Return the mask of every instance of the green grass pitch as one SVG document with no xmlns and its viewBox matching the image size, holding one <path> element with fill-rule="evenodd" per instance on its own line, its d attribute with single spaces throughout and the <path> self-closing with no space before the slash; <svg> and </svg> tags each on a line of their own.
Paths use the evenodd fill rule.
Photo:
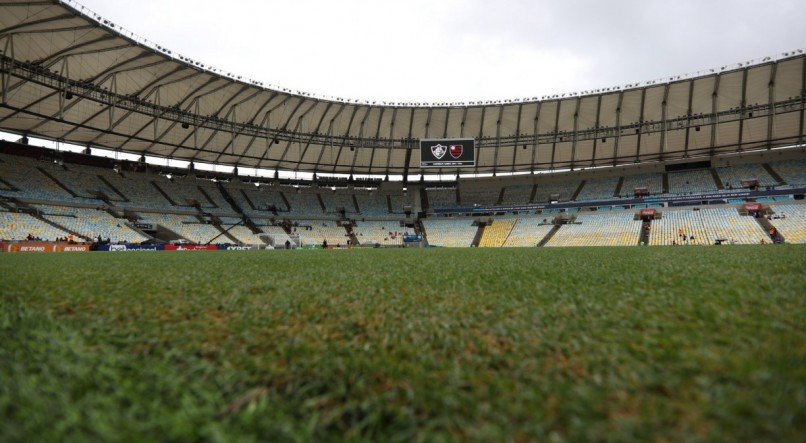
<svg viewBox="0 0 806 443">
<path fill-rule="evenodd" d="M 2 254 L 0 267 L 0 441 L 115 441 L 119 440 L 296 441 L 369 440 L 386 441 L 478 440 L 482 441 L 643 440 L 803 441 L 806 429 L 806 246 L 761 246 L 553 249 L 464 249 L 174 253 Z"/>
</svg>

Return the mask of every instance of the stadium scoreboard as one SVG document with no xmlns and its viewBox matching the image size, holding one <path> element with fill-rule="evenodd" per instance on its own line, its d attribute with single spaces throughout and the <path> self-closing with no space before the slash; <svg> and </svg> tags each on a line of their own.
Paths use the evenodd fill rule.
<svg viewBox="0 0 806 443">
<path fill-rule="evenodd" d="M 464 138 L 460 139 L 426 139 L 420 140 L 420 167 L 436 167 L 440 168 L 449 167 L 472 167 L 476 165 L 475 154 L 475 139 L 471 138 Z"/>
</svg>

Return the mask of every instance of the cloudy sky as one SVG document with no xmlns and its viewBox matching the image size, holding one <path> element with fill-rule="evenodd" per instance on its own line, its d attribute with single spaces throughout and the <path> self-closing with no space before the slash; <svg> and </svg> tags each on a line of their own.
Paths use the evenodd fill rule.
<svg viewBox="0 0 806 443">
<path fill-rule="evenodd" d="M 687 73 L 806 47 L 806 32 L 801 20 L 806 16 L 806 1 L 718 0 L 555 0 L 397 0 L 285 0 L 77 0 L 84 5 L 129 30 L 191 58 L 269 84 L 340 97 L 394 101 L 461 101 L 526 97 L 590 89 Z"/>
</svg>

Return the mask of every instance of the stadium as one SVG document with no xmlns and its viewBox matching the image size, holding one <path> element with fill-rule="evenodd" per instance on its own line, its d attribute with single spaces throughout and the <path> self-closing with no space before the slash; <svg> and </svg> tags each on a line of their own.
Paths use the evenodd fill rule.
<svg viewBox="0 0 806 443">
<path fill-rule="evenodd" d="M 806 429 L 806 392 L 804 314 L 806 219 L 806 55 L 801 49 L 690 74 L 574 92 L 501 100 L 423 102 L 368 100 L 326 96 L 270 85 L 213 67 L 144 39 L 72 0 L 0 2 L 0 233 L 0 332 L 0 439 L 7 441 L 54 440 L 639 440 L 798 440 Z"/>
</svg>

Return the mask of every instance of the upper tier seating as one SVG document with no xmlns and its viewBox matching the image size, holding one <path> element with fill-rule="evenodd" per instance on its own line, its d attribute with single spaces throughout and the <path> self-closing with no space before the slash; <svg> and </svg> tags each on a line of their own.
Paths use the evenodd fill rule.
<svg viewBox="0 0 806 443">
<path fill-rule="evenodd" d="M 0 177 L 18 190 L 13 191 L 0 189 L 0 195 L 13 198 L 29 199 L 51 201 L 62 201 L 66 202 L 75 200 L 69 193 L 60 187 L 52 180 L 43 174 L 37 167 L 46 163 L 22 157 L 0 154 Z"/>
<path fill-rule="evenodd" d="M 550 247 L 561 246 L 631 246 L 638 245 L 639 236 L 642 222 L 633 220 L 635 213 L 626 211 L 625 212 L 596 215 L 582 214 L 577 217 L 574 224 L 564 224 L 545 245 Z"/>
<path fill-rule="evenodd" d="M 62 166 L 52 163 L 43 163 L 41 167 L 62 184 L 77 195 L 71 201 L 89 203 L 100 202 L 98 192 L 105 194 L 110 201 L 115 202 L 121 202 L 126 200 L 116 192 L 98 177 L 100 171 L 107 171 L 103 169 L 78 165 L 68 165 Z"/>
<path fill-rule="evenodd" d="M 381 216 L 389 214 L 389 209 L 387 199 L 387 195 L 381 193 L 377 190 L 370 191 L 366 190 L 355 190 L 355 195 L 361 214 L 367 216 Z"/>
<path fill-rule="evenodd" d="M 174 206 L 157 190 L 152 181 L 157 175 L 151 174 L 129 172 L 119 174 L 115 174 L 107 177 L 108 181 L 125 196 L 130 200 L 126 202 L 115 203 L 123 207 L 162 210 L 170 210 Z"/>
<path fill-rule="evenodd" d="M 766 171 L 760 164 L 743 164 L 729 167 L 721 167 L 716 169 L 725 189 L 739 189 L 742 187 L 741 182 L 743 180 L 757 179 L 760 187 L 773 186 L 778 184 Z"/>
<path fill-rule="evenodd" d="M 389 194 L 392 206 L 392 212 L 396 214 L 405 214 L 405 207 L 408 206 L 412 207 L 413 212 L 414 210 L 414 202 L 412 196 L 408 194 Z"/>
<path fill-rule="evenodd" d="M 700 169 L 696 170 L 684 171 L 668 173 L 669 188 L 668 193 L 681 195 L 690 194 L 696 194 L 706 192 L 712 192 L 719 191 L 709 169 Z"/>
<path fill-rule="evenodd" d="M 505 187 L 504 197 L 502 201 L 502 205 L 511 205 L 526 204 L 530 202 L 532 192 L 534 185 L 532 184 L 527 184 L 523 185 L 517 185 Z"/>
<path fill-rule="evenodd" d="M 283 199 L 278 187 L 262 185 L 258 187 L 250 183 L 245 183 L 238 181 L 234 181 L 224 185 L 227 191 L 245 214 L 252 216 L 272 216 L 273 214 L 268 208 L 273 207 L 279 212 L 287 212 L 288 208 Z"/>
<path fill-rule="evenodd" d="M 466 186 L 460 186 L 460 199 L 462 207 L 487 206 L 492 206 L 496 204 L 500 195 L 501 187 L 490 185 L 489 187 L 477 186 Z"/>
<path fill-rule="evenodd" d="M 470 247 L 478 230 L 477 226 L 472 226 L 473 220 L 469 218 L 462 218 L 458 219 L 448 218 L 431 218 L 423 221 L 428 244 L 436 246 L 453 247 Z"/>
<path fill-rule="evenodd" d="M 439 188 L 437 189 L 427 189 L 427 193 L 429 205 L 431 209 L 444 208 L 454 208 L 459 206 L 456 201 L 456 190 L 452 188 Z"/>
<path fill-rule="evenodd" d="M 324 213 L 320 204 L 316 193 L 309 189 L 307 189 L 281 188 L 285 191 L 284 194 L 290 203 L 291 209 L 291 213 L 295 216 L 322 216 Z"/>
<path fill-rule="evenodd" d="M 614 195 L 619 179 L 619 177 L 610 177 L 608 178 L 599 178 L 586 180 L 586 182 L 576 200 L 579 201 L 589 201 L 613 199 Z"/>
<path fill-rule="evenodd" d="M 768 165 L 791 187 L 806 187 L 806 160 L 784 160 L 782 161 L 773 162 Z"/>
<path fill-rule="evenodd" d="M 570 200 L 576 190 L 579 186 L 580 182 L 579 180 L 572 180 L 574 181 L 562 182 L 542 182 L 537 184 L 537 190 L 534 201 L 536 203 L 545 203 L 551 201 L 556 193 L 559 195 L 559 201 L 565 201 Z"/>
<path fill-rule="evenodd" d="M 663 176 L 659 173 L 645 173 L 643 174 L 633 175 L 624 177 L 624 181 L 622 185 L 620 193 L 621 197 L 633 197 L 636 188 L 646 187 L 651 195 L 661 194 L 663 190 Z"/>
<path fill-rule="evenodd" d="M 338 213 L 340 209 L 344 209 L 345 214 L 353 214 L 357 213 L 351 192 L 347 190 L 338 190 L 334 191 L 330 190 L 321 190 L 320 195 L 328 213 Z"/>
</svg>

